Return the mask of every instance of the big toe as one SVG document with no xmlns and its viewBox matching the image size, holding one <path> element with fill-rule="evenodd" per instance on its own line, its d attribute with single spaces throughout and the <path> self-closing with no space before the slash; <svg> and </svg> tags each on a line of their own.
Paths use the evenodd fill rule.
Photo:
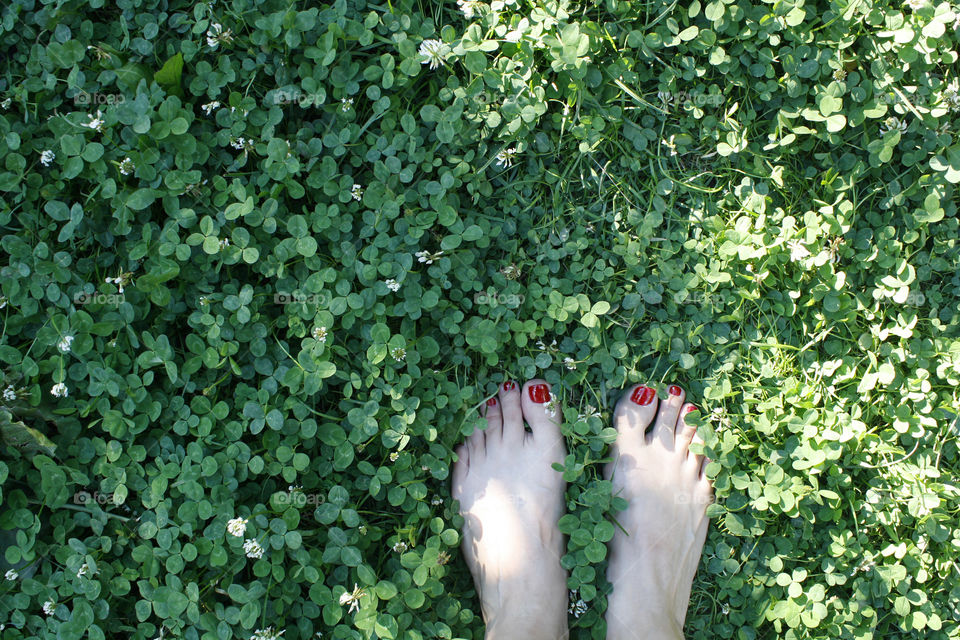
<svg viewBox="0 0 960 640">
<path fill-rule="evenodd" d="M 657 413 L 658 402 L 655 390 L 648 386 L 640 384 L 629 389 L 623 395 L 617 405 L 614 415 L 614 425 L 618 433 L 617 444 L 620 449 L 639 447 L 645 444 L 645 434 Z"/>
<path fill-rule="evenodd" d="M 523 416 L 531 430 L 534 444 L 539 447 L 544 448 L 552 447 L 561 441 L 561 434 L 562 412 L 560 408 L 559 398 L 554 394 L 549 383 L 541 379 L 535 379 L 527 382 L 524 386 L 521 398 Z"/>
</svg>

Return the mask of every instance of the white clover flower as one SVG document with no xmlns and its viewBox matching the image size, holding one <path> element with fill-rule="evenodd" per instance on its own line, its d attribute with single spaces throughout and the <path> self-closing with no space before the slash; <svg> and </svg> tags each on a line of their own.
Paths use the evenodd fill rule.
<svg viewBox="0 0 960 640">
<path fill-rule="evenodd" d="M 811 255 L 804 245 L 801 244 L 799 240 L 793 240 L 787 243 L 787 245 L 791 250 L 790 261 L 798 261 Z"/>
<path fill-rule="evenodd" d="M 88 113 L 89 120 L 87 123 L 80 125 L 82 126 L 97 130 L 98 132 L 102 132 L 104 124 L 105 123 L 102 117 L 103 115 L 101 110 L 98 109 L 96 117 Z"/>
<path fill-rule="evenodd" d="M 960 110 L 960 83 L 956 78 L 941 92 L 941 99 L 950 109 L 955 111 Z M 960 25 L 960 14 L 958 12 L 957 24 Z M 959 25 L 954 28 L 960 29 Z"/>
<path fill-rule="evenodd" d="M 422 64 L 429 64 L 431 70 L 440 66 L 449 50 L 448 46 L 440 41 L 435 39 L 426 39 L 421 42 L 418 54 L 423 57 Z"/>
<path fill-rule="evenodd" d="M 549 399 L 545 406 L 548 415 L 552 418 L 556 417 L 559 409 L 559 398 L 551 391 L 549 395 Z"/>
<path fill-rule="evenodd" d="M 391 548 L 394 552 L 401 553 L 406 552 L 409 548 L 407 544 L 403 541 L 399 541 L 394 544 Z"/>
<path fill-rule="evenodd" d="M 4 309 L 7 305 L 7 301 L 8 301 L 6 297 L 2 295 L 0 295 L 0 309 Z"/>
<path fill-rule="evenodd" d="M 228 521 L 226 529 L 229 534 L 238 537 L 242 537 L 246 530 L 248 519 L 239 517 L 236 517 Z"/>
<path fill-rule="evenodd" d="M 65 335 L 59 342 L 57 346 L 60 351 L 64 353 L 70 351 L 74 336 L 70 335 Z"/>
<path fill-rule="evenodd" d="M 368 530 L 367 529 L 366 525 L 360 525 L 358 528 L 358 531 L 362 537 L 366 535 Z"/>
<path fill-rule="evenodd" d="M 391 278 L 386 280 L 385 283 L 388 288 L 389 289 L 394 292 L 398 291 L 402 287 L 396 280 Z"/>
<path fill-rule="evenodd" d="M 895 130 L 899 130 L 901 134 L 906 132 L 908 125 L 906 122 L 895 116 L 890 116 L 884 120 L 884 122 L 880 127 L 879 131 L 882 136 L 889 132 Z"/>
<path fill-rule="evenodd" d="M 245 117 L 249 114 L 249 109 L 243 107 L 242 112 L 242 116 Z M 236 111 L 236 107 L 235 106 L 231 106 L 230 109 L 232 114 Z"/>
<path fill-rule="evenodd" d="M 322 343 L 326 342 L 328 331 L 326 327 L 317 326 L 313 328 L 311 334 L 314 339 Z"/>
<path fill-rule="evenodd" d="M 77 577 L 79 578 L 88 574 L 91 570 L 89 564 L 85 562 L 80 568 L 77 573 Z"/>
<path fill-rule="evenodd" d="M 344 113 L 345 112 L 349 111 L 353 104 L 353 99 L 344 97 L 340 100 L 342 104 L 341 109 Z"/>
<path fill-rule="evenodd" d="M 360 184 L 354 184 L 351 190 L 351 197 L 355 200 L 359 202 L 361 201 L 364 190 Z"/>
<path fill-rule="evenodd" d="M 208 117 L 214 109 L 219 108 L 221 103 L 218 101 L 212 101 L 208 103 L 201 106 L 201 108 L 205 113 Z"/>
<path fill-rule="evenodd" d="M 68 397 L 68 390 L 67 386 L 63 383 L 56 383 L 51 389 L 51 394 L 55 397 Z"/>
<path fill-rule="evenodd" d="M 232 41 L 232 33 L 230 29 L 224 30 L 221 24 L 217 23 L 214 23 L 210 25 L 206 34 L 208 46 L 213 49 L 217 49 L 220 44 L 226 44 Z"/>
<path fill-rule="evenodd" d="M 252 150 L 254 146 L 254 141 L 245 137 L 241 136 L 231 141 L 230 144 L 234 149 L 243 151 L 246 153 Z"/>
<path fill-rule="evenodd" d="M 580 617 L 588 610 L 588 606 L 583 599 L 577 597 L 577 592 L 572 589 L 569 593 L 570 603 L 568 609 L 568 613 L 573 615 L 576 619 Z"/>
<path fill-rule="evenodd" d="M 555 338 L 549 346 L 544 343 L 543 340 L 539 340 L 535 343 L 539 350 L 544 351 L 557 351 L 557 341 Z"/>
<path fill-rule="evenodd" d="M 399 456 L 399 452 L 391 452 L 389 456 L 390 461 L 395 463 Z"/>
<path fill-rule="evenodd" d="M 568 370 L 576 370 L 577 366 L 575 360 L 570 357 L 564 357 L 563 363 Z"/>
<path fill-rule="evenodd" d="M 42 607 L 43 612 L 47 615 L 53 615 L 55 611 L 56 605 L 52 600 L 45 602 Z"/>
<path fill-rule="evenodd" d="M 513 159 L 517 151 L 515 147 L 510 148 L 506 148 L 500 151 L 496 156 L 497 165 L 508 168 L 513 165 Z"/>
<path fill-rule="evenodd" d="M 109 284 L 111 283 L 117 285 L 119 294 L 123 294 L 125 286 L 129 281 L 131 273 L 124 273 L 121 268 L 120 274 L 116 277 L 109 277 L 105 278 L 105 283 Z"/>
<path fill-rule="evenodd" d="M 463 14 L 466 19 L 472 19 L 480 10 L 483 5 L 483 3 L 476 0 L 457 0 L 457 4 L 459 9 Z"/>
<path fill-rule="evenodd" d="M 264 550 L 258 541 L 254 539 L 247 539 L 244 543 L 243 548 L 247 557 L 257 559 L 262 558 Z"/>
<path fill-rule="evenodd" d="M 601 418 L 601 414 L 600 411 L 591 405 L 588 404 L 585 408 L 583 413 L 578 414 L 578 421 L 584 421 L 591 417 Z"/>
<path fill-rule="evenodd" d="M 250 640 L 278 640 L 285 632 L 285 630 L 281 631 L 276 631 L 272 625 L 264 629 L 257 629 L 251 637 Z"/>
<path fill-rule="evenodd" d="M 415 256 L 418 258 L 418 262 L 423 263 L 429 265 L 442 256 L 444 252 L 442 250 L 435 253 L 431 253 L 426 251 L 422 251 L 416 252 Z"/>
<path fill-rule="evenodd" d="M 5 401 L 12 401 L 16 400 L 16 392 L 13 386 L 14 385 L 10 385 L 4 389 L 3 393 L 3 397 Z"/>
<path fill-rule="evenodd" d="M 406 355 L 405 348 L 401 347 L 396 347 L 390 350 L 390 354 L 396 361 L 400 362 L 404 360 Z"/>
<path fill-rule="evenodd" d="M 54 152 L 51 150 L 44 150 L 41 154 L 40 162 L 45 166 L 50 166 L 50 165 L 56 157 Z"/>
<path fill-rule="evenodd" d="M 349 604 L 348 613 L 351 613 L 359 609 L 359 599 L 364 595 L 364 591 L 355 583 L 354 589 L 352 593 L 346 592 L 340 596 L 339 603 L 341 606 Z"/>
<path fill-rule="evenodd" d="M 119 172 L 124 175 L 128 175 L 132 174 L 136 167 L 134 163 L 130 157 L 126 157 L 119 165 Z"/>
<path fill-rule="evenodd" d="M 5 573 L 5 579 L 9 581 L 15 581 L 19 576 L 19 575 L 15 570 L 11 569 Z"/>
<path fill-rule="evenodd" d="M 431 499 L 431 505 L 436 506 L 443 504 L 443 500 L 440 496 L 435 496 L 435 497 Z"/>
<path fill-rule="evenodd" d="M 228 238 L 224 238 L 219 240 L 219 248 L 222 250 L 230 246 L 230 242 Z"/>
<path fill-rule="evenodd" d="M 8 97 L 1 102 L 0 103 L 0 108 L 2 108 L 5 110 L 9 107 L 12 101 L 12 99 Z"/>
</svg>

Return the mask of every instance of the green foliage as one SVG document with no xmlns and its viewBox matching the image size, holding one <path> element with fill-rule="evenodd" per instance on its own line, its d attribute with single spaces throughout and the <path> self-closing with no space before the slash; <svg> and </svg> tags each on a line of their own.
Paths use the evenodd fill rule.
<svg viewBox="0 0 960 640">
<path fill-rule="evenodd" d="M 606 548 L 623 502 L 602 479 L 613 405 L 627 384 L 679 382 L 703 411 L 703 435 L 718 498 L 686 625 L 689 638 L 958 638 L 957 444 L 960 371 L 960 281 L 956 185 L 960 180 L 957 6 L 930 3 L 698 1 L 684 5 L 616 0 L 578 4 L 554 0 L 370 4 L 341 0 L 302 10 L 283 0 L 185 3 L 148 0 L 20 0 L 0 7 L 0 42 L 7 70 L 0 79 L 0 286 L 2 398 L 0 416 L 0 571 L 18 575 L 0 582 L 2 638 L 245 638 L 272 626 L 286 638 L 481 638 L 482 621 L 468 571 L 459 558 L 459 518 L 448 491 L 453 447 L 477 426 L 476 409 L 502 380 L 544 376 L 561 395 L 570 454 L 565 461 L 569 584 L 587 610 L 571 618 L 572 638 L 604 638 Z M 236 517 L 248 521 L 241 537 L 226 530 Z"/>
</svg>

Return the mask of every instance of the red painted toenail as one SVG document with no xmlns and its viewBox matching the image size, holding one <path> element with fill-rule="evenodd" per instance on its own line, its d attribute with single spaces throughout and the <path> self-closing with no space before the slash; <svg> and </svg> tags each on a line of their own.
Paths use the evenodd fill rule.
<svg viewBox="0 0 960 640">
<path fill-rule="evenodd" d="M 649 405 L 653 400 L 655 396 L 654 390 L 649 387 L 643 386 L 636 389 L 631 396 L 631 400 L 635 403 L 644 406 Z"/>
<path fill-rule="evenodd" d="M 512 390 L 516 387 L 515 383 L 511 381 L 506 381 L 508 382 L 503 383 L 503 389 L 507 391 Z"/>
<path fill-rule="evenodd" d="M 691 405 L 687 407 L 686 412 L 687 413 L 688 413 L 699 410 L 697 408 L 697 407 Z"/>
<path fill-rule="evenodd" d="M 537 403 L 547 403 L 550 399 L 550 390 L 547 384 L 538 384 L 530 387 L 529 389 L 529 393 L 531 400 Z"/>
<path fill-rule="evenodd" d="M 670 394 L 676 396 L 680 396 L 682 392 L 681 388 L 679 386 L 675 385 L 671 385 L 668 390 Z"/>
<path fill-rule="evenodd" d="M 496 398 L 491 398 L 487 400 L 487 406 L 491 407 L 496 405 L 497 403 Z"/>
</svg>

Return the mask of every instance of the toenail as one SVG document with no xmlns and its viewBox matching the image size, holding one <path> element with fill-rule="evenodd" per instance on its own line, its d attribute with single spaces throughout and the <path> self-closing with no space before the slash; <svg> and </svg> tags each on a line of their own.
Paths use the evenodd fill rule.
<svg viewBox="0 0 960 640">
<path fill-rule="evenodd" d="M 654 390 L 649 387 L 643 386 L 636 389 L 631 396 L 631 400 L 635 403 L 644 406 L 649 405 L 653 400 L 655 396 Z"/>
<path fill-rule="evenodd" d="M 669 393 L 672 395 L 677 396 L 681 395 L 682 391 L 680 387 L 676 385 L 673 385 L 669 387 Z"/>
<path fill-rule="evenodd" d="M 506 381 L 508 382 L 503 383 L 503 389 L 507 391 L 512 390 L 516 387 L 515 383 L 511 381 Z"/>
<path fill-rule="evenodd" d="M 531 400 L 537 403 L 547 403 L 550 399 L 550 390 L 547 384 L 538 384 L 530 387 L 529 389 L 529 393 Z"/>
<path fill-rule="evenodd" d="M 687 413 L 688 413 L 699 410 L 694 406 L 692 405 L 687 407 L 686 412 Z"/>
<path fill-rule="evenodd" d="M 491 407 L 496 405 L 497 403 L 496 398 L 489 398 L 487 401 L 487 406 Z"/>
</svg>

